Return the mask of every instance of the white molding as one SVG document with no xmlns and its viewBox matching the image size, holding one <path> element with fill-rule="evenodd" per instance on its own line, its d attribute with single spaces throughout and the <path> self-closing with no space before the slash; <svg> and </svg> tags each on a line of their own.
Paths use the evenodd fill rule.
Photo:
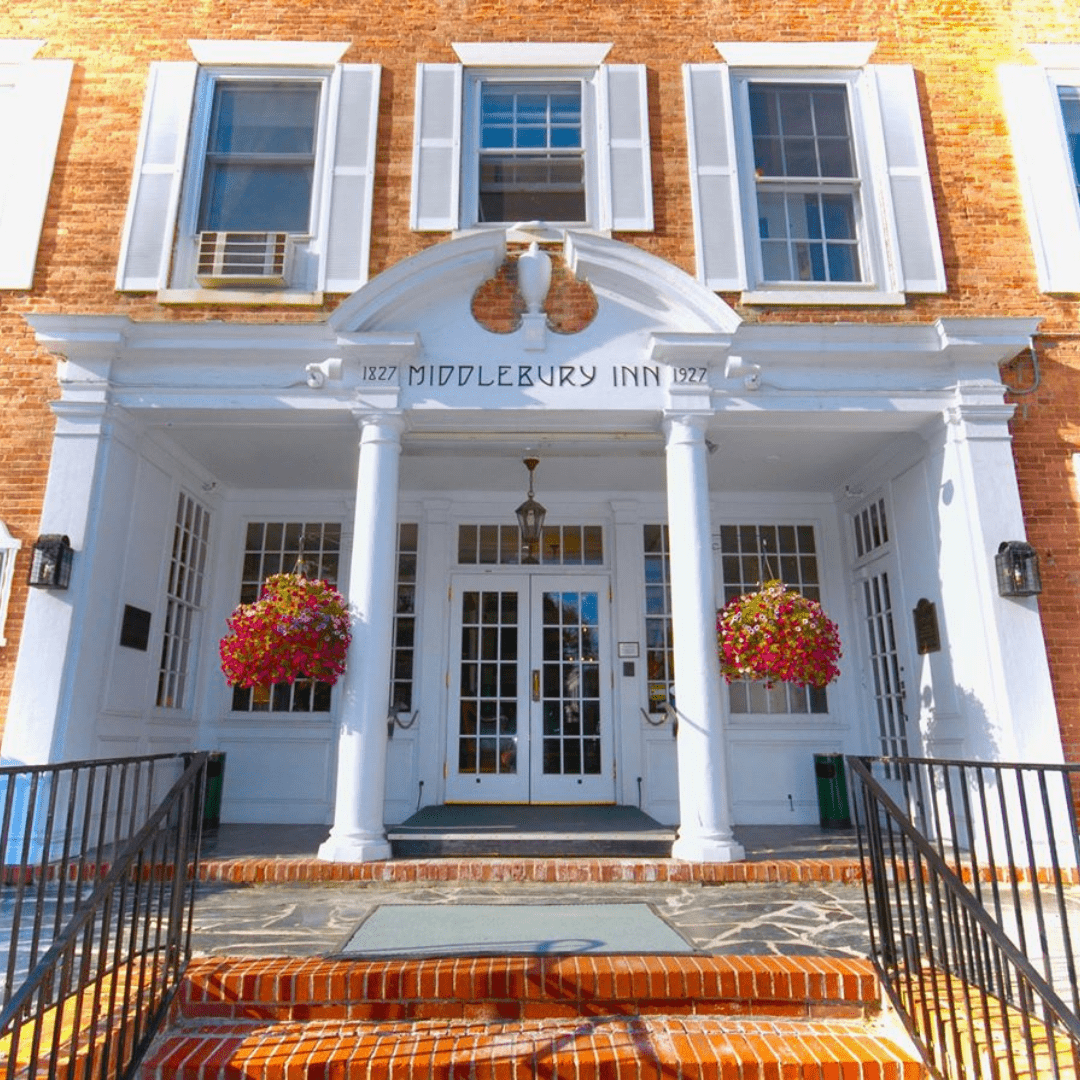
<svg viewBox="0 0 1080 1080">
<path fill-rule="evenodd" d="M 164 305 L 239 304 L 244 305 L 293 306 L 321 306 L 325 297 L 321 291 L 264 291 L 248 290 L 167 288 L 158 290 L 157 302 Z"/>
<path fill-rule="evenodd" d="M 1027 49 L 1040 65 L 1049 69 L 1075 69 L 1080 68 L 1080 44 L 1073 43 L 1069 44 L 1028 44 Z"/>
<path fill-rule="evenodd" d="M 907 302 L 904 292 L 879 291 L 872 288 L 853 289 L 849 291 L 827 286 L 818 291 L 807 289 L 763 288 L 741 292 L 740 303 L 753 306 L 761 305 L 864 306 L 902 306 Z"/>
<path fill-rule="evenodd" d="M 714 42 L 715 47 L 722 58 L 733 67 L 803 68 L 807 67 L 860 68 L 867 64 L 876 46 L 876 42 Z"/>
<path fill-rule="evenodd" d="M 15 64 L 29 62 L 45 43 L 45 39 L 0 39 L 0 64 Z"/>
<path fill-rule="evenodd" d="M 245 40 L 207 40 L 189 39 L 188 44 L 197 62 L 204 66 L 229 66 L 236 65 L 322 67 L 331 67 L 340 61 L 352 42 L 261 41 Z"/>
<path fill-rule="evenodd" d="M 22 541 L 12 536 L 5 523 L 0 520 L 0 646 L 6 645 L 7 641 L 4 632 L 10 598 L 14 577 L 14 567 L 16 555 L 22 545 Z"/>
<path fill-rule="evenodd" d="M 558 68 L 581 67 L 597 67 L 603 62 L 612 47 L 612 43 L 539 42 L 460 43 L 455 42 L 452 47 L 460 60 L 465 66 L 488 67 L 551 67 Z"/>
</svg>

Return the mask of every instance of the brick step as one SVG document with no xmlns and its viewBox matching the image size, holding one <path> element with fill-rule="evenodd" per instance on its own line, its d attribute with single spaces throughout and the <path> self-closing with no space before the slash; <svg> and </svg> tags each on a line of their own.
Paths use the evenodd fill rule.
<svg viewBox="0 0 1080 1080">
<path fill-rule="evenodd" d="M 524 956 L 371 961 L 316 958 L 204 958 L 191 961 L 174 1005 L 174 1015 L 191 1020 L 397 1020 L 442 1019 L 526 1020 L 555 1017 L 655 1014 L 735 1015 L 798 1018 L 862 1018 L 876 1012 L 880 998 L 877 978 L 869 961 L 818 957 L 644 956 L 596 955 L 537 957 Z"/>
<path fill-rule="evenodd" d="M 335 1077 L 339 1080 L 463 1077 L 573 1076 L 580 1080 L 651 1076 L 758 1078 L 762 1077 L 809 1078 L 856 1076 L 866 1080 L 920 1080 L 925 1074 L 921 1062 L 863 1020 L 754 1020 L 724 1016 L 602 1016 L 512 1022 L 436 1021 L 365 1023 L 342 1021 L 300 1022 L 220 1021 L 174 1031 L 154 1047 L 142 1066 L 143 1080 L 273 1080 Z"/>
</svg>

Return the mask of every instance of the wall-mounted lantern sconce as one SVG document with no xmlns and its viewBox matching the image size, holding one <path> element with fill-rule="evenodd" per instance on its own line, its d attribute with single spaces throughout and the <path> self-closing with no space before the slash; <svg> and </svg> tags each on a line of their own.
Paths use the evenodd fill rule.
<svg viewBox="0 0 1080 1080">
<path fill-rule="evenodd" d="M 70 582 L 73 553 L 68 536 L 57 534 L 46 534 L 39 536 L 33 547 L 29 581 L 30 586 L 60 589 L 67 589 Z"/>
<path fill-rule="evenodd" d="M 533 484 L 533 473 L 539 462 L 538 458 L 530 457 L 522 460 L 529 471 L 529 486 L 527 498 L 516 510 L 520 531 L 523 562 L 534 563 L 538 561 L 536 554 L 547 510 L 534 499 Z"/>
<path fill-rule="evenodd" d="M 1037 553 L 1031 545 L 1023 541 L 1007 541 L 1000 544 L 995 560 L 999 594 L 1004 597 L 1020 597 L 1038 595 L 1042 590 Z"/>
</svg>

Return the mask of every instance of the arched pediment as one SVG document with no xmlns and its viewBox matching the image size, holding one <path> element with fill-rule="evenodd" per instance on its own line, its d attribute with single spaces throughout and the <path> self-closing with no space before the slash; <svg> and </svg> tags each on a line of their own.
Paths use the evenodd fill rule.
<svg viewBox="0 0 1080 1080">
<path fill-rule="evenodd" d="M 507 232 L 501 230 L 467 235 L 436 244 L 386 270 L 345 299 L 328 320 L 339 334 L 395 330 L 424 332 L 425 325 L 434 315 L 444 319 L 448 309 L 460 308 L 462 318 L 471 318 L 470 305 L 474 292 L 495 274 L 507 254 Z M 742 320 L 722 299 L 677 267 L 630 244 L 594 235 L 566 232 L 562 253 L 568 268 L 579 279 L 588 282 L 596 294 L 602 311 L 609 315 L 621 308 L 634 313 L 633 323 L 657 331 L 733 334 Z M 529 239 L 524 234 L 511 232 L 512 239 Z"/>
</svg>

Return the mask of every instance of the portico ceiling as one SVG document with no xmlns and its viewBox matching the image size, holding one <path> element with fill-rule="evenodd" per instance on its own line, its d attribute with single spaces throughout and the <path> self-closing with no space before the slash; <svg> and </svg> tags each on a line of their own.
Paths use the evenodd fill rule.
<svg viewBox="0 0 1080 1080">
<path fill-rule="evenodd" d="M 600 493 L 664 492 L 665 457 L 659 417 L 654 414 L 631 426 L 608 430 L 553 423 L 551 415 L 536 427 L 500 426 L 489 414 L 484 429 L 415 426 L 404 434 L 401 470 L 402 492 L 519 491 L 523 482 L 522 458 L 528 449 L 541 459 L 537 483 L 545 490 Z M 178 449 L 223 488 L 265 490 L 297 488 L 351 493 L 356 485 L 358 429 L 348 414 L 326 412 L 306 422 L 295 416 L 291 422 L 254 423 L 249 415 L 227 419 L 177 413 L 150 428 L 159 440 Z M 718 416 L 706 435 L 714 448 L 708 462 L 712 490 L 829 492 L 836 490 L 856 471 L 926 419 L 915 414 L 877 415 L 873 431 L 854 417 L 846 424 L 833 413 L 828 423 L 793 422 L 794 418 L 757 416 Z"/>
</svg>

